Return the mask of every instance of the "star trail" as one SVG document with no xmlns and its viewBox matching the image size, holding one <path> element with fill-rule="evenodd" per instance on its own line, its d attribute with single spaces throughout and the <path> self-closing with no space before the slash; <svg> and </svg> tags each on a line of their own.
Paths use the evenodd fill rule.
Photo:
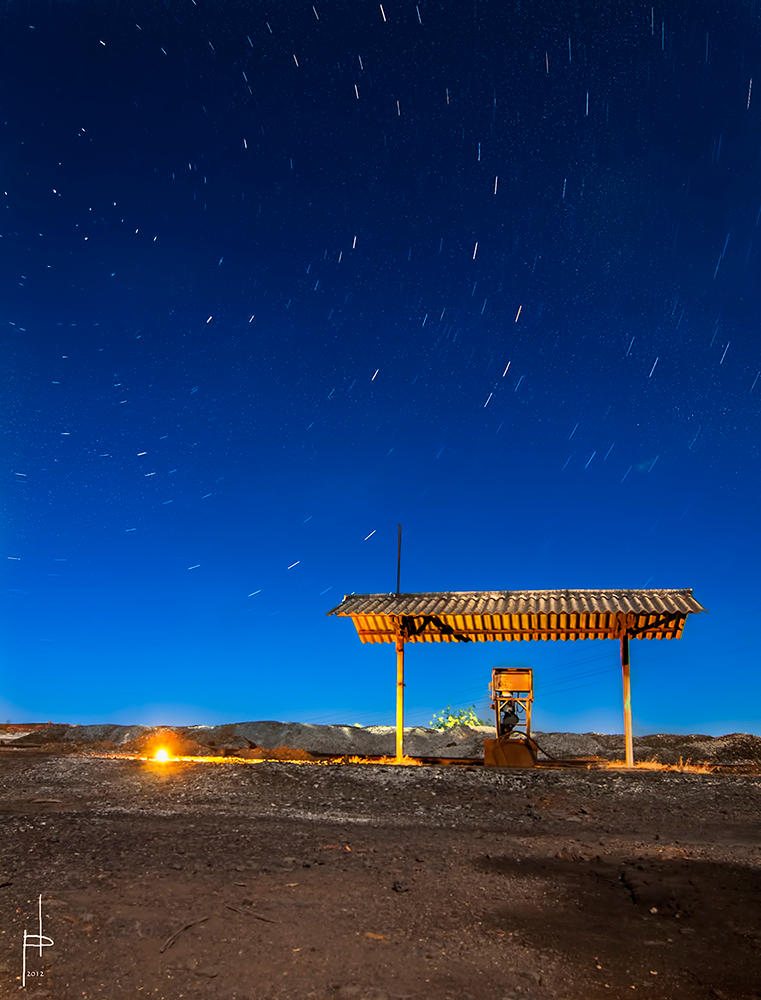
<svg viewBox="0 0 761 1000">
<path fill-rule="evenodd" d="M 636 731 L 757 729 L 761 723 L 758 672 L 761 245 L 761 111 L 752 86 L 761 69 L 761 19 L 751 3 L 619 4 L 448 2 L 211 3 L 206 1 L 40 3 L 4 7 L 0 115 L 0 335 L 2 339 L 2 716 L 15 720 L 197 722 L 256 717 L 386 724 L 393 717 L 393 654 L 360 645 L 350 625 L 324 615 L 345 593 L 395 589 L 397 522 L 404 525 L 402 590 L 689 587 L 709 610 L 678 642 L 632 644 Z M 422 723 L 446 703 L 482 704 L 493 664 L 534 665 L 540 727 L 621 729 L 617 646 L 538 644 L 416 648 L 408 660 L 409 721 Z"/>
</svg>

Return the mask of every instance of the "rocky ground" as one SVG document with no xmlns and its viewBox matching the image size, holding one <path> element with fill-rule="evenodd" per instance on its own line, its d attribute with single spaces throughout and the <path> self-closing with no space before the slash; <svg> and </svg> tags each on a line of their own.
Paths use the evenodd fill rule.
<svg viewBox="0 0 761 1000">
<path fill-rule="evenodd" d="M 749 1000 L 761 997 L 761 775 L 611 770 L 565 766 L 505 771 L 477 766 L 396 766 L 223 760 L 199 763 L 49 751 L 9 744 L 0 755 L 0 998 L 21 995 L 62 1000 L 153 998 L 223 1000 L 440 998 L 444 1000 L 591 1000 L 640 994 L 664 1000 Z M 43 933 L 53 942 L 42 954 L 29 948 L 26 987 L 21 986 L 23 932 L 38 933 L 37 906 L 42 895 Z M 759 738 L 724 738 L 716 753 L 745 761 Z M 669 753 L 676 752 L 675 737 L 660 737 Z"/>
<path fill-rule="evenodd" d="M 256 721 L 213 726 L 167 727 L 128 726 L 113 724 L 89 725 L 44 724 L 8 725 L 0 728 L 0 746 L 33 748 L 76 753 L 84 749 L 149 754 L 159 745 L 166 745 L 175 756 L 237 755 L 272 756 L 273 752 L 295 750 L 302 759 L 344 755 L 377 756 L 394 754 L 395 730 L 391 727 L 368 727 Z M 751 770 L 761 768 L 761 735 L 737 734 L 713 737 L 697 734 L 660 734 L 634 738 L 636 760 L 673 764 L 684 761 Z M 410 756 L 483 759 L 483 738 L 495 736 L 493 726 L 462 727 L 440 730 L 419 727 L 405 729 L 405 752 Z M 619 734 L 538 733 L 533 734 L 540 748 L 539 761 L 577 759 L 621 760 L 624 755 L 624 737 Z"/>
</svg>

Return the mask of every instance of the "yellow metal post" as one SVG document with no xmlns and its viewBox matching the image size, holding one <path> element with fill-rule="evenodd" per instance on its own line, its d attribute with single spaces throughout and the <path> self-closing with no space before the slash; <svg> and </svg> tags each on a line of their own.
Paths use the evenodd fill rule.
<svg viewBox="0 0 761 1000">
<path fill-rule="evenodd" d="M 621 637 L 621 657 L 623 680 L 624 715 L 625 737 L 626 767 L 634 767 L 633 747 L 631 701 L 630 665 L 629 652 L 629 638 L 628 633 L 624 632 Z"/>
<path fill-rule="evenodd" d="M 396 718 L 396 761 L 401 762 L 404 754 L 403 743 L 404 699 L 404 638 L 398 630 L 396 636 L 397 670 Z"/>
</svg>

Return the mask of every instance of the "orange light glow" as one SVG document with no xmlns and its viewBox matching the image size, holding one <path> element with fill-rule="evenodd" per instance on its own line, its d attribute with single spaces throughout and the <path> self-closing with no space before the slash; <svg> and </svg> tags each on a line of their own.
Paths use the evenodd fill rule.
<svg viewBox="0 0 761 1000">
<path fill-rule="evenodd" d="M 716 768 L 707 762 L 694 762 L 689 759 L 685 760 L 680 757 L 679 763 L 666 764 L 653 759 L 649 760 L 637 761 L 633 764 L 635 769 L 644 770 L 707 774 L 714 773 Z M 625 762 L 618 760 L 604 762 L 602 766 L 606 769 L 612 769 L 625 768 Z"/>
<path fill-rule="evenodd" d="M 154 760 L 159 761 L 163 762 L 168 761 L 169 757 L 168 751 L 164 748 L 161 748 L 156 751 Z"/>
<path fill-rule="evenodd" d="M 424 766 L 421 760 L 406 755 L 400 760 L 393 756 L 365 757 L 352 755 L 346 757 L 334 758 L 328 761 L 329 763 L 348 764 L 398 764 L 410 766 Z"/>
</svg>

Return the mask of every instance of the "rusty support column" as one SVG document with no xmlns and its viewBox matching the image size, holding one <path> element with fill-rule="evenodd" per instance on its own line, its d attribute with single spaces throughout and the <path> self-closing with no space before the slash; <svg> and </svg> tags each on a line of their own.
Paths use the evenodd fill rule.
<svg viewBox="0 0 761 1000">
<path fill-rule="evenodd" d="M 396 762 L 400 764 L 404 756 L 403 741 L 404 703 L 404 638 L 400 631 L 397 627 L 396 638 L 397 671 L 396 706 Z"/>
<path fill-rule="evenodd" d="M 629 635 L 625 631 L 621 636 L 621 659 L 623 679 L 623 691 L 625 738 L 626 767 L 634 767 L 632 726 L 631 703 L 630 665 L 629 650 Z"/>
</svg>

